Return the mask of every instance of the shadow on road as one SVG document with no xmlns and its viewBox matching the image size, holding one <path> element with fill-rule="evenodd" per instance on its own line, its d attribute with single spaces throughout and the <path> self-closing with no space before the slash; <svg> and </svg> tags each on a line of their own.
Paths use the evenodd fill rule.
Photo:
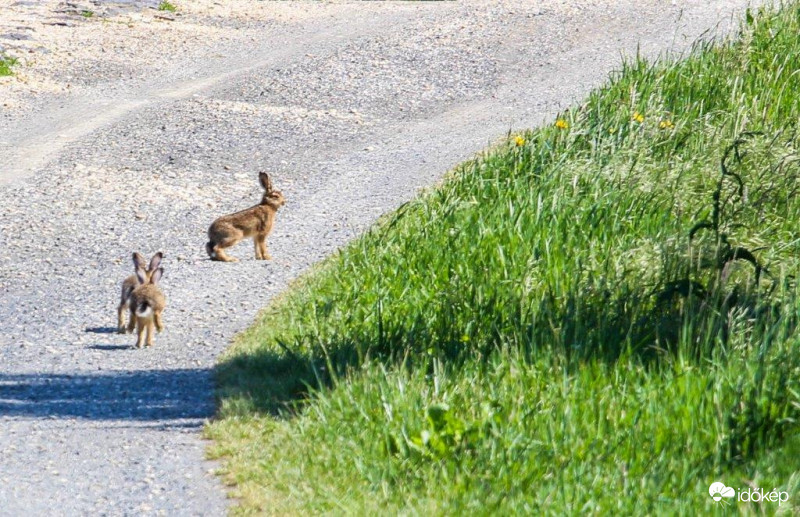
<svg viewBox="0 0 800 517">
<path fill-rule="evenodd" d="M 56 374 L 0 374 L 0 417 L 80 418 L 94 420 L 122 420 L 171 422 L 198 418 L 197 426 L 201 425 L 203 420 L 212 416 L 215 408 L 207 387 L 212 384 L 212 369 L 178 369 L 174 370 L 153 370 L 99 374 L 60 375 Z"/>
<path fill-rule="evenodd" d="M 104 350 L 108 351 L 113 350 L 127 350 L 135 348 L 133 345 L 126 345 L 98 344 L 96 345 L 92 345 L 85 347 L 89 349 L 100 350 Z"/>
<path fill-rule="evenodd" d="M 85 329 L 85 332 L 89 333 L 108 334 L 117 333 L 117 327 L 90 327 Z"/>
</svg>

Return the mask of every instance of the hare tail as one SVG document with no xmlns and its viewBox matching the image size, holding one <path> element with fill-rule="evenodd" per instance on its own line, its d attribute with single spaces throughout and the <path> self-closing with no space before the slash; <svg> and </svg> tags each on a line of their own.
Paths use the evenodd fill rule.
<svg viewBox="0 0 800 517">
<path fill-rule="evenodd" d="M 143 301 L 139 303 L 139 304 L 136 310 L 136 316 L 144 318 L 151 316 L 152 310 L 148 301 Z"/>
</svg>

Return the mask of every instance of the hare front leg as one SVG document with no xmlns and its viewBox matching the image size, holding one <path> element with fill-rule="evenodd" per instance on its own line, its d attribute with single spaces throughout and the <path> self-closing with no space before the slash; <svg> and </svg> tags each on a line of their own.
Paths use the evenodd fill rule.
<svg viewBox="0 0 800 517">
<path fill-rule="evenodd" d="M 267 249 L 266 241 L 268 236 L 264 235 L 258 237 L 257 244 L 260 248 L 262 260 L 268 260 L 272 259 L 272 258 Z"/>
</svg>

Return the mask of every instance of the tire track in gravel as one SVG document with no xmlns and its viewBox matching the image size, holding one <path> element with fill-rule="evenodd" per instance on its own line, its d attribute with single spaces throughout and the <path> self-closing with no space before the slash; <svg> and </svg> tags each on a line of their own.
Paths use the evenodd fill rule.
<svg viewBox="0 0 800 517">
<path fill-rule="evenodd" d="M 465 2 L 424 6 L 387 3 L 387 9 L 348 25 L 359 7 L 343 3 L 339 22 L 324 21 L 330 31 L 306 38 L 300 35 L 293 46 L 254 64 L 239 59 L 203 84 L 186 84 L 120 100 L 101 116 L 86 112 L 86 125 L 48 128 L 46 123 L 9 129 L 20 157 L 34 153 L 27 161 L 16 163 L 0 209 L 0 441 L 0 515 L 30 515 L 219 515 L 226 511 L 224 491 L 204 460 L 199 428 L 213 413 L 211 374 L 215 358 L 271 298 L 307 268 L 356 236 L 378 217 L 437 180 L 442 173 L 512 128 L 533 126 L 584 94 L 619 63 L 619 51 L 634 52 L 638 43 L 650 55 L 668 48 L 684 49 L 697 36 L 745 5 L 745 1 L 683 2 L 666 9 L 656 0 L 635 2 L 551 0 L 529 7 L 510 2 Z M 269 243 L 274 260 L 267 264 L 251 259 L 252 247 L 241 243 L 232 253 L 245 260 L 236 264 L 210 263 L 203 252 L 206 227 L 215 216 L 255 203 L 260 196 L 255 171 L 272 170 L 274 182 L 288 198 Z M 129 272 L 130 251 L 165 250 L 166 329 L 150 350 L 132 350 L 133 337 L 113 335 L 118 284 Z M 53 133 L 70 131 L 66 144 L 53 144 Z M 55 146 L 35 154 L 36 145 Z"/>
<path fill-rule="evenodd" d="M 65 148 L 77 142 L 83 137 L 150 105 L 173 102 L 181 100 L 246 74 L 297 58 L 317 50 L 320 46 L 329 47 L 356 37 L 362 38 L 384 31 L 393 24 L 402 23 L 409 15 L 394 12 L 387 16 L 339 20 L 315 27 L 299 44 L 285 46 L 285 36 L 272 36 L 271 41 L 259 42 L 257 48 L 250 51 L 245 59 L 235 59 L 216 64 L 206 75 L 163 87 L 156 84 L 146 84 L 122 97 L 114 96 L 108 97 L 99 91 L 68 103 L 51 107 L 42 117 L 26 121 L 25 127 L 7 128 L 0 144 L 0 186 L 26 178 L 34 173 Z"/>
</svg>

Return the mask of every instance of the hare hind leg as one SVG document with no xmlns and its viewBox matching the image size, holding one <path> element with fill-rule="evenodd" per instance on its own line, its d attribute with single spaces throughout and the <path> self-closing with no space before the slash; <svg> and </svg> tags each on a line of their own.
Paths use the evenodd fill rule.
<svg viewBox="0 0 800 517">
<path fill-rule="evenodd" d="M 232 246 L 239 242 L 242 238 L 230 238 L 215 244 L 211 248 L 212 253 L 210 253 L 211 259 L 212 260 L 228 262 L 238 262 L 237 258 L 228 256 L 225 252 L 224 249 Z"/>
<path fill-rule="evenodd" d="M 153 344 L 154 327 L 154 323 L 153 319 L 149 319 L 146 325 L 146 346 L 150 348 Z"/>
<path fill-rule="evenodd" d="M 132 333 L 137 323 L 137 317 L 135 313 L 135 309 L 131 306 L 129 312 L 129 321 L 127 327 L 127 333 Z"/>
<path fill-rule="evenodd" d="M 117 330 L 119 334 L 124 334 L 126 330 L 125 325 L 125 319 L 124 314 L 125 310 L 129 308 L 129 299 L 132 289 L 128 289 L 124 285 L 121 292 L 120 303 L 118 307 L 118 321 Z"/>
<path fill-rule="evenodd" d="M 137 339 L 136 348 L 142 348 L 144 344 L 145 338 L 145 332 L 149 326 L 148 322 L 144 322 L 142 318 L 137 318 L 136 327 L 137 325 Z"/>
<path fill-rule="evenodd" d="M 127 308 L 127 303 L 123 299 L 118 307 L 118 319 L 117 332 L 120 334 L 124 334 L 126 331 L 125 324 L 125 320 L 124 313 Z"/>
</svg>

